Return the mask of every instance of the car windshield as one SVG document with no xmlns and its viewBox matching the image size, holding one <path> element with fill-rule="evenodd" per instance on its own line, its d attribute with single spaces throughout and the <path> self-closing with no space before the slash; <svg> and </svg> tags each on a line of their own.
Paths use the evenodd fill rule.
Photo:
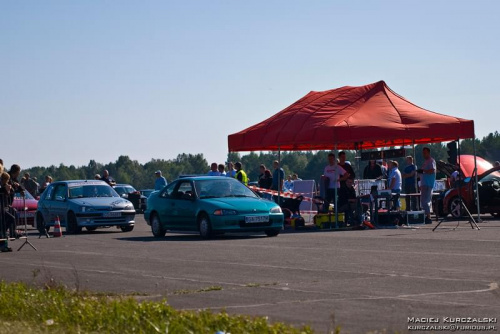
<svg viewBox="0 0 500 334">
<path fill-rule="evenodd" d="M 227 179 L 201 180 L 196 180 L 195 183 L 196 190 L 199 195 L 200 199 L 209 198 L 241 197 L 245 197 L 258 198 L 253 192 L 241 183 L 234 179 L 229 178 Z"/>
<path fill-rule="evenodd" d="M 82 185 L 80 186 L 70 187 L 69 192 L 69 199 L 82 198 L 106 197 L 119 197 L 117 193 L 108 185 Z"/>
<path fill-rule="evenodd" d="M 24 192 L 25 195 L 25 199 L 28 200 L 34 199 L 34 197 L 27 191 Z M 16 192 L 14 196 L 15 199 L 22 199 L 22 195 L 18 192 Z"/>
<path fill-rule="evenodd" d="M 480 182 L 496 181 L 500 182 L 500 173 L 499 171 L 495 171 L 487 175 L 480 180 Z"/>
<path fill-rule="evenodd" d="M 117 193 L 121 195 L 126 194 L 133 193 L 131 192 L 136 192 L 136 189 L 131 186 L 117 186 L 113 189 L 115 189 Z"/>
</svg>

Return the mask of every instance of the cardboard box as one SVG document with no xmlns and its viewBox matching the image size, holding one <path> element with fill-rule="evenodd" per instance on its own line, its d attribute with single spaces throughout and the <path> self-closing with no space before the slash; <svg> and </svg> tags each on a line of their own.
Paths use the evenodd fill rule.
<svg viewBox="0 0 500 334">
<path fill-rule="evenodd" d="M 320 213 L 315 215 L 314 218 L 314 223 L 318 228 L 323 229 L 335 228 L 335 215 L 334 211 L 329 213 Z M 338 213 L 338 222 L 337 226 L 339 227 L 343 226 L 345 220 L 344 215 L 344 213 Z"/>
</svg>

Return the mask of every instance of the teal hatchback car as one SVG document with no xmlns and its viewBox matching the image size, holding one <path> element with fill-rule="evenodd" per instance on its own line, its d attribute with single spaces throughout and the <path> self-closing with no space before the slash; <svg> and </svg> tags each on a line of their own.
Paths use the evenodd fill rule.
<svg viewBox="0 0 500 334">
<path fill-rule="evenodd" d="M 284 217 L 280 207 L 273 202 L 261 198 L 248 188 L 235 179 L 226 177 L 216 177 L 205 176 L 181 178 L 171 183 L 160 191 L 153 192 L 149 197 L 147 203 L 147 208 L 144 215 L 147 222 L 151 227 L 154 237 L 163 237 L 167 230 L 178 231 L 198 231 L 203 238 L 209 238 L 214 235 L 229 232 L 265 232 L 268 237 L 277 236 L 283 227 Z"/>
</svg>

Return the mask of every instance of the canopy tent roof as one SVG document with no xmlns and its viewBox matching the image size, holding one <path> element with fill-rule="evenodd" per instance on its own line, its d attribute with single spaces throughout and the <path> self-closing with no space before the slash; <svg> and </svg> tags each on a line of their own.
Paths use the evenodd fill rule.
<svg viewBox="0 0 500 334">
<path fill-rule="evenodd" d="M 229 151 L 286 150 L 312 150 L 333 149 L 336 143 L 338 149 L 369 149 L 381 147 L 449 141 L 474 137 L 474 121 L 440 114 L 418 107 L 390 89 L 383 80 L 369 85 L 356 87 L 348 86 L 321 92 L 311 92 L 293 104 L 268 119 L 239 132 L 228 136 Z"/>
</svg>

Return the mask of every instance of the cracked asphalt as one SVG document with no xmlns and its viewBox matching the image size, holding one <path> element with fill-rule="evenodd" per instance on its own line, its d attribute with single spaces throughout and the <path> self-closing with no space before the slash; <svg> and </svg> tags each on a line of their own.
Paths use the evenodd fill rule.
<svg viewBox="0 0 500 334">
<path fill-rule="evenodd" d="M 223 309 L 236 314 L 268 316 L 271 321 L 282 321 L 296 325 L 310 325 L 321 334 L 341 325 L 343 333 L 363 333 L 379 330 L 408 332 L 408 317 L 457 317 L 500 318 L 500 222 L 485 217 L 480 231 L 472 230 L 467 222 L 463 222 L 455 229 L 457 222 L 444 222 L 436 232 L 431 231 L 432 225 L 419 226 L 415 229 L 402 228 L 361 231 L 335 231 L 299 232 L 287 231 L 274 238 L 257 235 L 227 235 L 206 241 L 195 235 L 168 233 L 164 239 L 154 239 L 142 216 L 138 214 L 134 231 L 127 233 L 114 229 L 105 229 L 59 238 L 39 239 L 33 229 L 30 234 L 30 240 L 38 251 L 25 247 L 17 253 L 21 240 L 10 243 L 15 252 L 0 254 L 0 280 L 42 283 L 52 279 L 73 288 L 102 292 L 131 294 L 140 300 L 165 298 L 174 308 L 194 310 L 207 308 L 217 311 Z"/>
</svg>

